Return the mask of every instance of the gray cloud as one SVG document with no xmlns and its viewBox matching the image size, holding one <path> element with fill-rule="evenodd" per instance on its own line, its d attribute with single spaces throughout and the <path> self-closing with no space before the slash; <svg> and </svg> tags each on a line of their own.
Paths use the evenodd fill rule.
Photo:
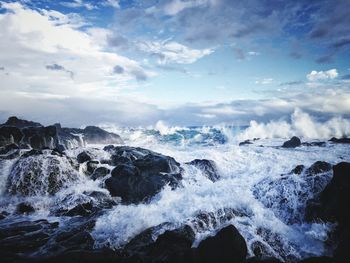
<svg viewBox="0 0 350 263">
<path fill-rule="evenodd" d="M 116 74 L 120 74 L 124 73 L 125 69 L 124 71 L 124 68 L 118 65 L 117 65 L 113 68 L 113 72 Z"/>
<path fill-rule="evenodd" d="M 47 70 L 58 71 L 62 71 L 68 73 L 72 79 L 74 76 L 74 72 L 66 69 L 61 65 L 55 63 L 53 64 L 47 65 L 45 66 Z"/>
</svg>

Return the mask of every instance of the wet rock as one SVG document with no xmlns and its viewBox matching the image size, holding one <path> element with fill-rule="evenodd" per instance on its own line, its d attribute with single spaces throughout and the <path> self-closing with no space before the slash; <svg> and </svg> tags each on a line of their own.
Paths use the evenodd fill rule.
<svg viewBox="0 0 350 263">
<path fill-rule="evenodd" d="M 322 256 L 318 257 L 312 257 L 304 259 L 298 262 L 301 263 L 335 263 L 339 262 L 340 263 L 339 261 L 335 261 L 335 259 L 330 257 L 325 256 Z"/>
<path fill-rule="evenodd" d="M 5 146 L 1 147 L 0 148 L 0 155 L 7 154 L 11 151 L 15 151 L 19 149 L 18 145 L 14 143 L 12 143 Z"/>
<path fill-rule="evenodd" d="M 0 129 L 0 145 L 1 147 L 4 146 L 15 143 L 15 144 L 19 145 L 24 135 L 23 134 L 19 128 L 11 126 L 1 126 Z"/>
<path fill-rule="evenodd" d="M 283 262 L 273 257 L 260 257 L 262 258 L 256 257 L 251 257 L 253 258 L 249 258 L 244 262 L 247 263 L 281 263 Z"/>
<path fill-rule="evenodd" d="M 177 263 L 186 262 L 192 262 L 192 253 L 191 246 L 195 239 L 195 234 L 189 225 L 185 225 L 173 230 L 167 230 L 158 236 L 154 242 L 153 236 L 157 230 L 161 229 L 167 223 L 147 229 L 132 239 L 125 247 L 125 252 L 127 253 L 127 257 L 130 262 L 136 258 L 140 260 L 140 262 L 179 262 Z"/>
<path fill-rule="evenodd" d="M 91 158 L 90 154 L 89 154 L 85 151 L 82 152 L 77 155 L 77 159 L 78 163 L 83 163 L 91 160 Z"/>
<path fill-rule="evenodd" d="M 318 161 L 313 164 L 307 169 L 306 169 L 305 173 L 308 175 L 313 175 L 327 172 L 331 171 L 332 167 L 332 165 L 330 163 L 322 161 Z"/>
<path fill-rule="evenodd" d="M 98 127 L 94 126 L 88 126 L 83 130 L 84 140 L 85 142 L 89 144 L 123 144 L 123 142 L 120 136 L 116 134 L 108 132 Z"/>
<path fill-rule="evenodd" d="M 98 167 L 99 163 L 100 162 L 96 161 L 92 160 L 94 161 L 88 161 L 86 164 L 86 172 L 89 176 L 90 175 L 94 172 L 97 167 Z"/>
<path fill-rule="evenodd" d="M 21 130 L 24 136 L 21 142 L 21 143 L 25 143 L 30 145 L 33 149 L 44 149 L 46 148 L 51 149 L 55 149 L 59 145 L 57 133 L 56 128 L 55 126 L 48 126 L 46 127 L 26 127 Z"/>
<path fill-rule="evenodd" d="M 78 175 L 72 160 L 66 156 L 62 156 L 52 155 L 50 151 L 40 152 L 42 151 L 33 150 L 21 156 L 19 160 L 14 164 L 10 172 L 7 182 L 8 193 L 15 195 L 30 196 L 39 195 L 54 194 L 62 188 L 66 183 L 75 181 L 78 177 Z"/>
<path fill-rule="evenodd" d="M 324 142 L 306 142 L 302 143 L 303 146 L 307 146 L 309 147 L 311 146 L 324 147 L 326 146 L 326 143 Z"/>
<path fill-rule="evenodd" d="M 304 171 L 305 167 L 304 165 L 298 165 L 292 170 L 291 170 L 290 174 L 297 174 L 299 175 Z"/>
<path fill-rule="evenodd" d="M 39 123 L 31 121 L 29 121 L 17 118 L 16 116 L 10 116 L 7 121 L 3 124 L 0 126 L 11 126 L 19 128 L 30 127 L 41 127 L 43 126 Z"/>
<path fill-rule="evenodd" d="M 195 252 L 195 257 L 198 262 L 208 263 L 215 262 L 219 262 L 223 263 L 227 262 L 244 262 L 247 254 L 247 247 L 244 239 L 238 231 L 233 225 L 229 225 L 218 232 L 215 236 L 209 237 L 202 241 L 200 243 Z"/>
<path fill-rule="evenodd" d="M 350 142 L 350 138 L 339 138 L 339 139 L 334 137 L 329 140 L 330 141 L 334 143 L 336 143 L 349 144 Z"/>
<path fill-rule="evenodd" d="M 20 214 L 29 214 L 35 212 L 35 210 L 33 206 L 31 204 L 27 203 L 19 203 L 17 207 L 16 212 Z"/>
<path fill-rule="evenodd" d="M 140 155 L 139 158 L 128 164 L 120 164 L 111 171 L 112 176 L 105 181 L 105 185 L 110 192 L 112 196 L 117 196 L 121 197 L 123 202 L 128 203 L 137 203 L 148 200 L 160 191 L 165 185 L 169 184 L 173 189 L 177 187 L 182 178 L 180 165 L 171 157 L 170 157 L 155 153 L 144 155 Z"/>
<path fill-rule="evenodd" d="M 1 211 L 0 214 L 0 220 L 5 219 L 9 214 L 9 213 L 5 211 Z"/>
<path fill-rule="evenodd" d="M 108 168 L 104 167 L 99 167 L 97 168 L 96 168 L 91 176 L 91 178 L 94 180 L 98 180 L 96 179 L 102 178 L 109 174 L 110 172 L 110 170 Z"/>
<path fill-rule="evenodd" d="M 250 140 L 246 140 L 244 141 L 239 143 L 239 147 L 240 146 L 246 145 L 253 144 Z"/>
<path fill-rule="evenodd" d="M 301 145 L 301 141 L 298 137 L 294 136 L 291 139 L 283 143 L 282 147 L 285 148 L 292 148 L 299 147 Z"/>
<path fill-rule="evenodd" d="M 194 166 L 201 170 L 204 175 L 209 179 L 214 182 L 220 179 L 216 165 L 214 161 L 205 159 L 196 159 L 186 164 L 194 165 L 192 166 Z"/>
</svg>

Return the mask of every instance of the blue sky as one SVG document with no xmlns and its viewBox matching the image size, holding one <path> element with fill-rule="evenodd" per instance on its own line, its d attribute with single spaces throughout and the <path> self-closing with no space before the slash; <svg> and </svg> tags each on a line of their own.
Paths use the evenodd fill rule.
<svg viewBox="0 0 350 263">
<path fill-rule="evenodd" d="M 59 121 L 65 125 L 76 126 L 109 122 L 127 126 L 152 125 L 161 120 L 173 125 L 208 125 L 226 123 L 246 124 L 252 119 L 264 121 L 287 118 L 296 108 L 308 112 L 321 119 L 331 116 L 350 117 L 350 15 L 350 1 L 332 0 L 302 1 L 260 0 L 237 1 L 233 0 L 184 0 L 142 1 L 104 0 L 100 1 L 78 0 L 72 1 L 25 0 L 21 1 L 1 1 L 0 20 L 1 53 L 0 58 L 0 119 L 5 119 L 11 114 L 48 123 Z"/>
</svg>

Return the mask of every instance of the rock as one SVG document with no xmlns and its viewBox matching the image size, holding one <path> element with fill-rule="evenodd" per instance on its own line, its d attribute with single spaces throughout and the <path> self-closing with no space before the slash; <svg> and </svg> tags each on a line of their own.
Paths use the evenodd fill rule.
<svg viewBox="0 0 350 263">
<path fill-rule="evenodd" d="M 342 224 L 350 221 L 350 213 L 348 213 L 348 205 L 350 202 L 350 163 L 345 162 L 341 162 L 334 166 L 333 167 L 333 177 L 330 182 L 326 187 L 320 194 L 318 200 L 314 200 L 314 202 L 318 202 L 318 210 L 315 206 L 307 208 L 314 211 L 308 211 L 308 220 L 319 218 L 325 221 L 338 222 Z"/>
<path fill-rule="evenodd" d="M 313 175 L 323 173 L 328 172 L 332 169 L 332 165 L 329 163 L 322 161 L 318 161 L 313 164 L 307 169 L 306 168 L 305 174 L 309 175 Z"/>
<path fill-rule="evenodd" d="M 96 179 L 102 178 L 109 174 L 110 172 L 110 170 L 108 168 L 104 167 L 99 167 L 97 168 L 96 168 L 91 176 L 91 178 L 94 180 L 98 180 Z"/>
<path fill-rule="evenodd" d="M 62 213 L 62 215 L 67 216 L 87 216 L 93 213 L 96 209 L 94 209 L 92 202 L 86 202 L 88 203 L 79 204 L 65 212 Z"/>
<path fill-rule="evenodd" d="M 99 164 L 99 162 L 97 161 L 88 161 L 86 164 L 86 173 L 89 175 L 91 175 L 97 167 Z"/>
<path fill-rule="evenodd" d="M 263 258 L 255 257 L 251 257 L 253 258 L 249 258 L 244 262 L 247 263 L 281 263 L 283 262 L 278 259 L 271 257 L 261 257 Z"/>
<path fill-rule="evenodd" d="M 292 148 L 299 147 L 301 145 L 301 141 L 298 137 L 294 136 L 291 139 L 283 143 L 282 147 L 285 148 Z"/>
<path fill-rule="evenodd" d="M 216 165 L 214 161 L 205 159 L 196 159 L 186 164 L 194 165 L 192 166 L 194 166 L 201 170 L 204 175 L 210 180 L 214 182 L 220 179 L 220 175 L 219 177 L 218 172 Z"/>
<path fill-rule="evenodd" d="M 170 157 L 155 153 L 151 153 L 146 155 L 138 155 L 139 158 L 127 164 L 120 164 L 111 171 L 112 176 L 105 181 L 105 185 L 110 192 L 112 196 L 120 196 L 125 203 L 137 203 L 148 200 L 160 191 L 165 185 L 169 184 L 173 189 L 177 187 L 182 178 L 180 165 L 171 157 Z"/>
<path fill-rule="evenodd" d="M 19 148 L 17 144 L 13 143 L 7 145 L 6 146 L 0 147 L 0 155 L 8 154 L 11 150 L 11 152 L 18 150 L 19 150 Z"/>
<path fill-rule="evenodd" d="M 98 127 L 94 126 L 87 126 L 84 130 L 83 128 L 84 141 L 89 144 L 123 144 L 123 142 L 120 136 L 116 134 L 108 132 Z"/>
<path fill-rule="evenodd" d="M 6 145 L 15 143 L 15 144 L 19 145 L 24 135 L 23 134 L 19 128 L 10 126 L 1 126 L 0 129 L 0 146 L 6 146 Z"/>
<path fill-rule="evenodd" d="M 18 204 L 16 212 L 20 214 L 27 214 L 35 212 L 35 210 L 33 206 L 31 204 L 27 203 L 22 203 Z"/>
<path fill-rule="evenodd" d="M 335 263 L 339 261 L 335 261 L 333 258 L 325 256 L 321 256 L 319 257 L 312 257 L 304 259 L 298 262 L 299 263 Z"/>
<path fill-rule="evenodd" d="M 244 141 L 239 143 L 239 147 L 240 146 L 246 145 L 253 144 L 250 140 L 246 140 Z"/>
<path fill-rule="evenodd" d="M 77 159 L 78 163 L 83 163 L 91 160 L 91 156 L 85 151 L 82 152 L 77 155 Z"/>
<path fill-rule="evenodd" d="M 9 214 L 9 213 L 5 211 L 1 211 L 0 214 L 0 220 L 2 220 L 6 218 Z"/>
<path fill-rule="evenodd" d="M 244 262 L 247 254 L 247 247 L 244 239 L 238 231 L 233 225 L 229 225 L 218 232 L 215 236 L 209 237 L 205 240 L 201 241 L 195 252 L 195 257 L 198 262 L 206 263 L 219 262 L 221 263 Z"/>
<path fill-rule="evenodd" d="M 305 142 L 301 144 L 304 146 L 312 146 L 325 147 L 326 145 L 326 143 L 324 142 Z"/>
<path fill-rule="evenodd" d="M 339 139 L 334 137 L 329 140 L 330 141 L 334 143 L 338 143 L 349 144 L 350 142 L 350 138 L 339 138 Z"/>
<path fill-rule="evenodd" d="M 55 126 L 49 126 L 45 127 L 26 127 L 21 130 L 24 136 L 21 141 L 21 143 L 28 144 L 34 149 L 44 149 L 46 148 L 51 149 L 55 149 L 59 145 L 58 140 L 57 132 Z"/>
<path fill-rule="evenodd" d="M 305 167 L 304 165 L 298 165 L 289 173 L 292 174 L 297 174 L 299 175 L 304 171 Z"/>
<path fill-rule="evenodd" d="M 69 157 L 65 156 L 52 155 L 50 151 L 43 152 L 36 150 L 32 150 L 22 155 L 19 159 L 13 166 L 10 172 L 7 182 L 8 193 L 15 195 L 30 196 L 54 194 L 67 184 L 77 180 L 78 176 L 75 165 Z"/>
<path fill-rule="evenodd" d="M 185 225 L 173 230 L 167 230 L 163 233 L 159 235 L 155 241 L 153 239 L 153 235 L 168 223 L 165 223 L 158 226 L 147 229 L 136 236 L 125 246 L 125 252 L 128 254 L 127 258 L 133 262 L 132 259 L 138 258 L 142 262 L 175 262 L 179 263 L 184 262 L 192 262 L 192 253 L 191 246 L 195 239 L 195 235 L 191 227 L 187 225 Z"/>
<path fill-rule="evenodd" d="M 19 119 L 15 116 L 12 116 L 8 118 L 8 120 L 1 126 L 11 126 L 19 128 L 30 127 L 44 127 L 39 123 L 30 121 Z"/>
</svg>

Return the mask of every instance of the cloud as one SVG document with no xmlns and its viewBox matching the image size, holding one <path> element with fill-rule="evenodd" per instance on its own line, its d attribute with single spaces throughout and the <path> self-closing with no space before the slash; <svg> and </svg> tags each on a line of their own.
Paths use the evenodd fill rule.
<svg viewBox="0 0 350 263">
<path fill-rule="evenodd" d="M 74 0 L 70 2 L 61 2 L 60 4 L 63 6 L 71 8 L 86 8 L 87 10 L 91 10 L 99 8 L 97 6 L 91 3 L 83 1 L 84 0 Z"/>
<path fill-rule="evenodd" d="M 138 43 L 138 48 L 142 51 L 150 54 L 157 57 L 158 64 L 167 64 L 171 63 L 184 64 L 190 64 L 196 62 L 197 60 L 214 52 L 214 49 L 192 49 L 186 46 L 181 44 L 174 41 L 170 41 L 164 40 L 166 41 L 143 41 Z"/>
<path fill-rule="evenodd" d="M 209 7 L 216 4 L 219 1 L 213 0 L 192 0 L 188 1 L 184 0 L 173 0 L 169 2 L 163 7 L 163 9 L 164 13 L 172 16 L 177 14 L 183 11 L 184 10 L 191 8 L 200 7 Z"/>
<path fill-rule="evenodd" d="M 265 79 L 257 80 L 256 79 L 255 84 L 261 85 L 265 85 L 272 84 L 274 80 L 273 78 L 263 78 Z"/>
<path fill-rule="evenodd" d="M 308 80 L 312 82 L 316 81 L 332 79 L 336 78 L 338 75 L 337 69 L 329 69 L 331 70 L 323 71 L 316 71 L 314 70 L 312 71 L 306 76 Z"/>
<path fill-rule="evenodd" d="M 120 1 L 118 0 L 106 0 L 102 2 L 101 5 L 104 6 L 110 6 L 116 8 L 118 8 L 119 10 L 120 6 Z"/>
<path fill-rule="evenodd" d="M 62 66 L 58 64 L 49 64 L 51 65 L 46 65 L 46 69 L 56 71 L 62 71 L 68 73 L 72 79 L 74 76 L 74 72 L 71 71 L 66 69 Z"/>
</svg>

